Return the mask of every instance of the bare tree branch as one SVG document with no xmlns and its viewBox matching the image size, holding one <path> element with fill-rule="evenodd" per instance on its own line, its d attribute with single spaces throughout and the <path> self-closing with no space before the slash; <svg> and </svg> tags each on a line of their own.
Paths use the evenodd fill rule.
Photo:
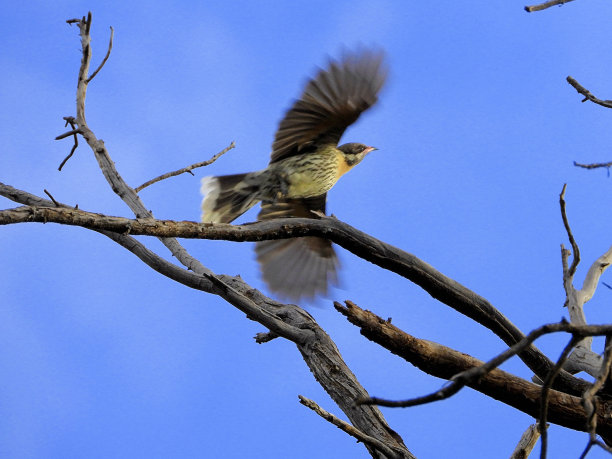
<svg viewBox="0 0 612 459">
<path fill-rule="evenodd" d="M 531 424 L 526 430 L 523 434 L 511 456 L 510 455 L 510 459 L 526 459 L 528 458 L 536 443 L 540 436 L 540 433 L 537 424 Z"/>
<path fill-rule="evenodd" d="M 612 167 L 612 162 L 602 163 L 582 164 L 575 161 L 573 162 L 574 166 L 583 168 L 587 169 L 604 168 L 608 168 Z"/>
<path fill-rule="evenodd" d="M 566 79 L 567 82 L 577 90 L 577 92 L 585 96 L 582 102 L 589 100 L 594 103 L 602 106 L 608 108 L 612 108 L 612 100 L 601 100 L 596 97 L 588 90 L 581 85 L 573 77 L 569 76 Z"/>
<path fill-rule="evenodd" d="M 60 205 L 54 198 L 51 194 L 51 193 L 44 189 L 44 193 L 50 198 L 55 205 L 59 207 Z"/>
<path fill-rule="evenodd" d="M 72 130 L 64 134 L 57 136 L 55 140 L 60 140 L 67 137 L 71 135 L 73 136 L 74 143 L 72 148 L 69 154 L 63 160 L 58 168 L 59 171 L 61 171 L 66 162 L 72 157 L 78 146 L 78 134 L 80 133 L 80 129 L 75 128 L 75 121 L 73 117 L 64 117 L 66 122 L 65 126 L 71 125 Z"/>
<path fill-rule="evenodd" d="M 590 439 L 585 449 L 582 454 L 581 453 L 580 459 L 585 459 L 592 446 L 596 445 L 600 447 L 609 453 L 612 453 L 612 448 L 611 448 L 602 442 L 597 439 L 593 440 L 594 439 Z"/>
<path fill-rule="evenodd" d="M 151 235 L 164 238 L 174 236 L 189 238 L 220 239 L 236 241 L 251 241 L 308 236 L 318 236 L 327 238 L 358 256 L 379 266 L 403 276 L 419 285 L 435 298 L 490 329 L 510 346 L 522 340 L 524 336 L 513 324 L 486 300 L 470 290 L 439 272 L 415 256 L 376 239 L 334 218 L 316 219 L 303 219 L 297 218 L 274 220 L 245 225 L 211 224 L 201 224 L 186 221 L 180 222 L 147 218 L 134 220 L 104 216 L 72 209 L 53 208 L 17 209 L 0 213 L 0 224 L 31 221 L 61 223 L 136 235 Z M 520 350 L 519 356 L 534 373 L 544 379 L 554 364 L 532 344 Z M 586 382 L 572 376 L 562 371 L 554 386 L 577 395 L 583 393 L 587 386 Z M 11 199 L 20 191 L 0 183 L 0 194 Z"/>
<path fill-rule="evenodd" d="M 109 58 L 111 53 L 113 44 L 114 30 L 112 26 L 110 28 L 110 36 L 108 48 L 107 52 L 104 58 L 98 67 L 91 75 L 87 80 L 87 83 L 90 83 L 103 67 Z M 91 17 L 90 20 L 91 22 Z"/>
<path fill-rule="evenodd" d="M 567 282 L 571 283 L 577 267 L 580 261 L 580 255 L 579 248 L 575 240 L 569 224 L 566 212 L 566 206 L 565 195 L 567 184 L 564 184 L 560 196 L 559 200 L 563 223 L 567 233 L 573 252 L 573 256 L 572 263 L 567 272 L 564 272 L 564 281 L 567 276 Z"/>
<path fill-rule="evenodd" d="M 137 255 L 148 264 L 170 278 L 207 292 L 216 294 L 247 314 L 248 318 L 258 321 L 275 333 L 294 342 L 316 379 L 330 395 L 359 430 L 405 452 L 406 457 L 412 457 L 399 436 L 388 425 L 379 409 L 365 411 L 351 402 L 367 393 L 343 361 L 334 343 L 307 312 L 294 305 L 285 305 L 269 299 L 238 278 L 215 274 L 187 252 L 175 238 L 159 237 L 161 241 L 189 272 L 166 262 L 129 236 L 106 233 L 106 235 Z M 153 215 L 145 206 L 137 194 L 121 177 L 102 140 L 99 140 L 87 124 L 85 114 L 85 102 L 88 84 L 92 79 L 88 75 L 91 58 L 91 38 L 89 33 L 93 16 L 89 13 L 87 17 L 80 20 L 68 20 L 70 24 L 77 24 L 81 37 L 82 57 L 78 75 L 75 125 L 92 150 L 102 172 L 114 192 L 123 200 L 139 219 L 152 219 Z M 24 199 L 24 195 L 12 191 L 12 197 Z M 27 200 L 34 201 L 39 198 L 30 196 Z M 367 446 L 372 455 L 379 455 Z M 76 208 L 68 210 L 76 213 Z"/>
<path fill-rule="evenodd" d="M 579 249 L 569 227 L 565 206 L 565 185 L 560 197 L 562 215 L 575 257 L 568 268 L 569 251 L 562 249 L 563 274 L 572 322 L 546 325 L 535 330 L 526 336 L 486 300 L 412 255 L 375 239 L 334 218 L 277 220 L 239 226 L 156 220 L 137 194 L 140 190 L 159 181 L 211 163 L 233 147 L 234 143 L 209 160 L 157 177 L 133 190 L 120 176 L 104 144 L 87 125 L 85 114 L 85 99 L 88 85 L 108 61 L 112 49 L 114 32 L 112 28 L 106 56 L 94 72 L 88 76 L 92 56 L 90 30 L 93 16 L 89 13 L 87 18 L 67 20 L 68 24 L 77 24 L 81 37 L 82 57 L 78 75 L 76 117 L 64 117 L 72 129 L 57 138 L 62 139 L 72 136 L 75 140 L 70 153 L 61 163 L 60 170 L 78 147 L 78 135 L 82 135 L 92 150 L 109 185 L 134 213 L 136 220 L 85 212 L 59 203 L 45 190 L 52 202 L 0 183 L 0 194 L 25 206 L 0 211 L 0 225 L 29 222 L 56 223 L 81 226 L 105 235 L 140 258 L 146 264 L 169 278 L 195 289 L 219 296 L 271 331 L 258 334 L 256 342 L 266 342 L 279 336 L 294 342 L 317 380 L 353 423 L 354 427 L 322 409 L 312 401 L 300 396 L 300 401 L 346 432 L 364 442 L 373 457 L 413 457 L 398 434 L 389 427 L 375 403 L 391 406 L 412 406 L 446 398 L 468 386 L 533 416 L 539 416 L 542 435 L 542 457 L 546 456 L 546 420 L 577 430 L 589 430 L 590 439 L 584 454 L 595 444 L 601 445 L 595 434 L 612 439 L 612 420 L 598 399 L 605 396 L 604 384 L 609 378 L 612 352 L 609 345 L 597 381 L 592 385 L 562 370 L 572 349 L 581 344 L 594 335 L 612 335 L 612 326 L 587 326 L 583 315 L 576 320 L 571 308 L 575 304 L 581 313 L 583 304 L 591 298 L 602 274 L 612 261 L 612 248 L 592 265 L 581 291 L 573 288 L 573 280 L 579 260 Z M 432 394 L 400 402 L 371 398 L 346 365 L 332 340 L 307 312 L 295 305 L 283 304 L 268 298 L 239 278 L 215 274 L 185 250 L 176 237 L 253 241 L 318 235 L 335 242 L 360 257 L 405 277 L 420 286 L 435 298 L 490 329 L 511 347 L 486 363 L 438 344 L 415 338 L 347 301 L 347 308 L 336 303 L 336 308 L 362 329 L 361 333 L 429 373 L 450 380 L 449 384 Z M 538 337 L 553 332 L 569 332 L 573 336 L 555 365 L 532 344 Z M 545 383 L 541 387 L 498 369 L 498 365 L 517 354 Z M 138 234 L 157 236 L 186 269 L 163 259 L 131 236 Z M 598 100 L 569 76 L 567 81 L 589 100 L 612 109 L 612 101 Z M 529 11 L 536 11 L 573 0 L 557 0 L 525 8 Z"/>
<path fill-rule="evenodd" d="M 546 334 L 562 332 L 571 333 L 579 337 L 590 335 L 605 335 L 612 331 L 612 325 L 588 326 L 578 326 L 565 322 L 545 325 L 534 330 L 520 343 L 486 363 L 460 352 L 434 342 L 416 338 L 404 332 L 389 322 L 347 301 L 345 306 L 335 302 L 336 309 L 348 318 L 350 322 L 359 327 L 362 335 L 406 360 L 428 374 L 451 381 L 445 386 L 429 395 L 401 401 L 392 401 L 378 398 L 360 399 L 360 403 L 372 403 L 394 407 L 412 406 L 443 399 L 454 394 L 463 387 L 467 386 L 536 418 L 540 415 L 540 402 L 542 398 L 542 387 L 496 368 L 490 369 L 494 365 L 498 365 L 518 352 L 520 347 Z M 550 422 L 581 431 L 587 431 L 587 414 L 582 405 L 581 397 L 566 394 L 553 389 L 548 392 L 548 418 Z M 605 438 L 612 439 L 612 421 L 604 407 L 597 406 L 598 425 L 597 432 Z M 585 382 L 585 389 L 591 386 Z"/>
<path fill-rule="evenodd" d="M 349 424 L 323 409 L 313 401 L 299 394 L 299 400 L 301 404 L 311 409 L 321 417 L 355 438 L 359 441 L 368 444 L 374 448 L 379 450 L 389 457 L 394 458 L 399 458 L 406 457 L 403 451 L 399 450 L 394 450 L 378 440 L 365 434 Z"/>
<path fill-rule="evenodd" d="M 201 167 L 210 165 L 227 152 L 235 147 L 235 143 L 236 142 L 232 141 L 229 146 L 225 148 L 221 151 L 208 160 L 196 163 L 181 169 L 163 174 L 142 184 L 133 190 L 137 193 L 143 189 L 155 183 L 168 178 L 180 175 L 184 173 L 189 173 L 193 175 L 192 170 Z"/>
<path fill-rule="evenodd" d="M 581 335 L 573 334 L 570 340 L 563 350 L 553 369 L 549 372 L 545 381 L 541 388 L 540 413 L 538 425 L 541 436 L 541 450 L 540 459 L 546 459 L 547 453 L 547 442 L 548 438 L 547 433 L 547 420 L 549 404 L 549 397 L 551 388 L 554 380 L 562 369 L 571 351 L 581 339 Z"/>
<path fill-rule="evenodd" d="M 590 442 L 594 442 L 598 439 L 596 437 L 597 423 L 596 408 L 597 404 L 596 395 L 604 385 L 609 378 L 612 364 L 612 341 L 609 334 L 607 337 L 607 344 L 604 353 L 604 357 L 600 372 L 592 386 L 583 394 L 582 402 L 588 417 L 588 430 L 590 437 Z"/>
<path fill-rule="evenodd" d="M 549 8 L 553 6 L 559 6 L 570 2 L 574 0 L 551 0 L 546 2 L 539 4 L 531 6 L 526 6 L 524 7 L 525 11 L 530 12 L 535 12 L 543 10 Z"/>
<path fill-rule="evenodd" d="M 564 225 L 573 250 L 573 259 L 571 265 L 568 269 L 567 262 L 570 252 L 562 246 L 563 284 L 566 295 L 565 305 L 568 309 L 571 323 L 578 325 L 586 325 L 587 321 L 584 311 L 584 305 L 591 299 L 595 292 L 601 276 L 612 262 L 612 246 L 592 264 L 588 271 L 581 289 L 575 289 L 574 284 L 574 279 L 577 267 L 580 261 L 580 253 L 578 245 L 571 231 L 566 211 L 566 204 L 565 199 L 566 185 L 564 185 L 560 196 L 560 208 Z M 601 357 L 592 351 L 592 337 L 588 336 L 576 343 L 576 347 L 563 367 L 571 372 L 584 371 L 596 377 L 600 374 Z M 546 434 L 542 433 L 542 442 L 546 443 Z"/>
<path fill-rule="evenodd" d="M 344 362 L 334 343 L 307 312 L 294 305 L 285 305 L 266 297 L 238 277 L 218 276 L 219 280 L 214 276 L 201 275 L 179 267 L 157 255 L 131 236 L 101 229 L 92 229 L 111 239 L 130 251 L 150 267 L 161 274 L 188 287 L 221 296 L 231 304 L 246 314 L 247 318 L 257 321 L 272 331 L 277 336 L 281 336 L 294 342 L 317 381 L 321 384 L 359 430 L 386 443 L 391 447 L 405 448 L 400 436 L 389 427 L 379 410 L 375 407 L 368 407 L 367 411 L 354 404 L 354 399 L 368 397 L 367 393 Z M 27 206 L 54 206 L 52 202 L 10 187 L 3 186 L 1 195 Z M 64 209 L 68 207 L 64 204 L 58 203 Z M 409 452 L 406 448 L 406 454 L 411 457 Z"/>
</svg>

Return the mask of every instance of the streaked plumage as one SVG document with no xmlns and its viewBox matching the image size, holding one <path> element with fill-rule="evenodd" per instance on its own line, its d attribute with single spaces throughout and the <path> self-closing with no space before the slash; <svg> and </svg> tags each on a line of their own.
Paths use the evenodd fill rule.
<svg viewBox="0 0 612 459">
<path fill-rule="evenodd" d="M 373 105 L 385 80 L 382 52 L 363 51 L 347 54 L 339 61 L 331 61 L 326 70 L 320 70 L 314 78 L 308 82 L 302 95 L 288 111 L 280 123 L 274 139 L 269 167 L 261 171 L 243 174 L 203 178 L 202 191 L 205 197 L 202 203 L 202 221 L 229 223 L 260 201 L 263 205 L 257 219 L 296 217 L 318 218 L 316 212 L 325 212 L 326 195 L 341 176 L 361 161 L 373 148 L 356 142 L 337 146 L 346 128 L 358 119 L 361 113 Z M 297 299 L 327 292 L 328 282 L 335 281 L 338 262 L 332 245 L 328 240 L 314 237 L 257 242 L 256 252 L 263 276 L 270 289 L 286 297 Z"/>
</svg>

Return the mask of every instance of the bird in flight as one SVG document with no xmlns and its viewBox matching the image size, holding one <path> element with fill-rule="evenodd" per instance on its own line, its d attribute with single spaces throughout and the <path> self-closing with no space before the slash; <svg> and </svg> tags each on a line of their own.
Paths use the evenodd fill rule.
<svg viewBox="0 0 612 459">
<path fill-rule="evenodd" d="M 275 135 L 270 162 L 266 169 L 254 172 L 203 178 L 201 190 L 204 195 L 201 222 L 230 223 L 258 203 L 262 203 L 258 220 L 294 217 L 320 218 L 325 212 L 327 193 L 340 177 L 363 160 L 365 156 L 376 148 L 360 143 L 348 143 L 338 146 L 343 133 L 366 110 L 375 104 L 386 77 L 382 51 L 361 50 L 345 53 L 339 61 L 331 60 L 326 69 L 321 69 L 307 84 L 300 98 L 294 102 L 281 121 Z M 338 260 L 331 242 L 326 239 L 309 236 L 289 239 L 261 241 L 256 243 L 255 252 L 265 281 L 270 289 L 281 296 L 294 300 L 326 293 L 330 282 L 337 281 Z"/>
</svg>

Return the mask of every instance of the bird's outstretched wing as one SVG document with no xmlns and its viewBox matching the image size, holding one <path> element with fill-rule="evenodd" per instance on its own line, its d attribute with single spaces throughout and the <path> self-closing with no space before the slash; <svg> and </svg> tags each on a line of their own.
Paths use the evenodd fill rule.
<svg viewBox="0 0 612 459">
<path fill-rule="evenodd" d="M 265 281 L 271 290 L 285 297 L 296 301 L 304 297 L 313 297 L 327 292 L 329 282 L 337 282 L 337 274 L 338 260 L 332 244 L 329 240 L 316 237 L 291 238 L 293 239 L 272 240 L 257 242 L 255 250 L 262 274 Z M 325 212 L 325 206 L 326 194 L 314 198 L 286 200 L 269 203 L 264 203 L 258 216 L 258 220 L 292 217 L 318 218 L 311 210 Z"/>
<path fill-rule="evenodd" d="M 380 51 L 360 50 L 353 53 L 347 53 L 338 61 L 331 60 L 326 70 L 321 69 L 313 79 L 308 82 L 301 98 L 294 103 L 280 123 L 272 146 L 271 163 L 299 154 L 306 153 L 314 147 L 331 144 L 336 147 L 346 128 L 358 119 L 361 113 L 376 103 L 378 94 L 386 78 L 386 70 L 383 64 L 384 54 Z"/>
</svg>

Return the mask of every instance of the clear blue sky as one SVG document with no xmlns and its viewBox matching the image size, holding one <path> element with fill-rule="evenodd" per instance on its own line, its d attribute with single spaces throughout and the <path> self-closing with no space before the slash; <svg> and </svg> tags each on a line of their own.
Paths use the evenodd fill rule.
<svg viewBox="0 0 612 459">
<path fill-rule="evenodd" d="M 584 260 L 578 272 L 579 285 L 590 263 L 610 247 L 610 181 L 604 171 L 589 172 L 572 167 L 572 162 L 611 161 L 612 111 L 581 101 L 564 79 L 569 74 L 602 98 L 612 98 L 611 2 L 580 0 L 536 14 L 523 12 L 524 1 L 405 2 L 401 1 L 191 2 L 10 2 L 0 16 L 0 181 L 42 196 L 45 187 L 59 200 L 92 211 L 131 217 L 131 213 L 107 186 L 90 151 L 82 145 L 61 173 L 56 170 L 72 143 L 52 139 L 64 130 L 62 116 L 73 115 L 80 45 L 76 28 L 64 21 L 93 11 L 93 48 L 96 64 L 105 55 L 110 25 L 116 29 L 112 58 L 88 89 L 87 114 L 90 127 L 104 140 L 123 177 L 134 187 L 155 176 L 208 158 L 234 140 L 238 147 L 209 168 L 156 184 L 140 194 L 158 218 L 199 219 L 199 179 L 204 176 L 264 168 L 278 121 L 309 75 L 344 46 L 376 44 L 386 50 L 391 74 L 378 104 L 344 135 L 345 141 L 362 141 L 381 149 L 344 177 L 329 195 L 328 209 L 343 221 L 416 255 L 488 299 L 525 332 L 564 316 L 559 245 L 566 242 L 558 205 L 558 193 L 567 181 L 568 214 Z M 298 403 L 300 393 L 336 414 L 343 415 L 312 377 L 293 344 L 279 340 L 257 346 L 251 337 L 265 329 L 217 298 L 177 285 L 150 270 L 132 255 L 95 232 L 55 225 L 27 224 L 0 228 L 0 349 L 0 456 L 13 458 L 148 457 L 306 458 L 368 457 L 363 447 Z M 350 367 L 372 395 L 401 399 L 429 393 L 443 384 L 368 341 L 332 309 L 330 301 L 349 299 L 414 334 L 487 360 L 504 349 L 504 344 L 488 331 L 434 300 L 409 282 L 340 250 L 342 287 L 308 309 L 333 338 Z M 418 458 L 507 457 L 532 418 L 468 389 L 449 400 L 412 409 L 382 411 Z M 185 241 L 185 246 L 215 273 L 240 274 L 251 284 L 262 289 L 251 245 L 219 241 Z M 552 426 L 550 430 L 550 457 L 577 457 L 587 441 L 587 435 Z M 609 322 L 611 291 L 602 287 L 586 309 L 591 323 Z M 537 344 L 555 359 L 567 338 L 551 337 Z M 516 359 L 503 367 L 528 379 L 532 374 Z M 166 257 L 167 253 L 158 241 L 146 239 L 150 246 Z M 253 210 L 240 221 L 255 219 Z M 0 208 L 13 206 L 3 199 Z"/>
</svg>

